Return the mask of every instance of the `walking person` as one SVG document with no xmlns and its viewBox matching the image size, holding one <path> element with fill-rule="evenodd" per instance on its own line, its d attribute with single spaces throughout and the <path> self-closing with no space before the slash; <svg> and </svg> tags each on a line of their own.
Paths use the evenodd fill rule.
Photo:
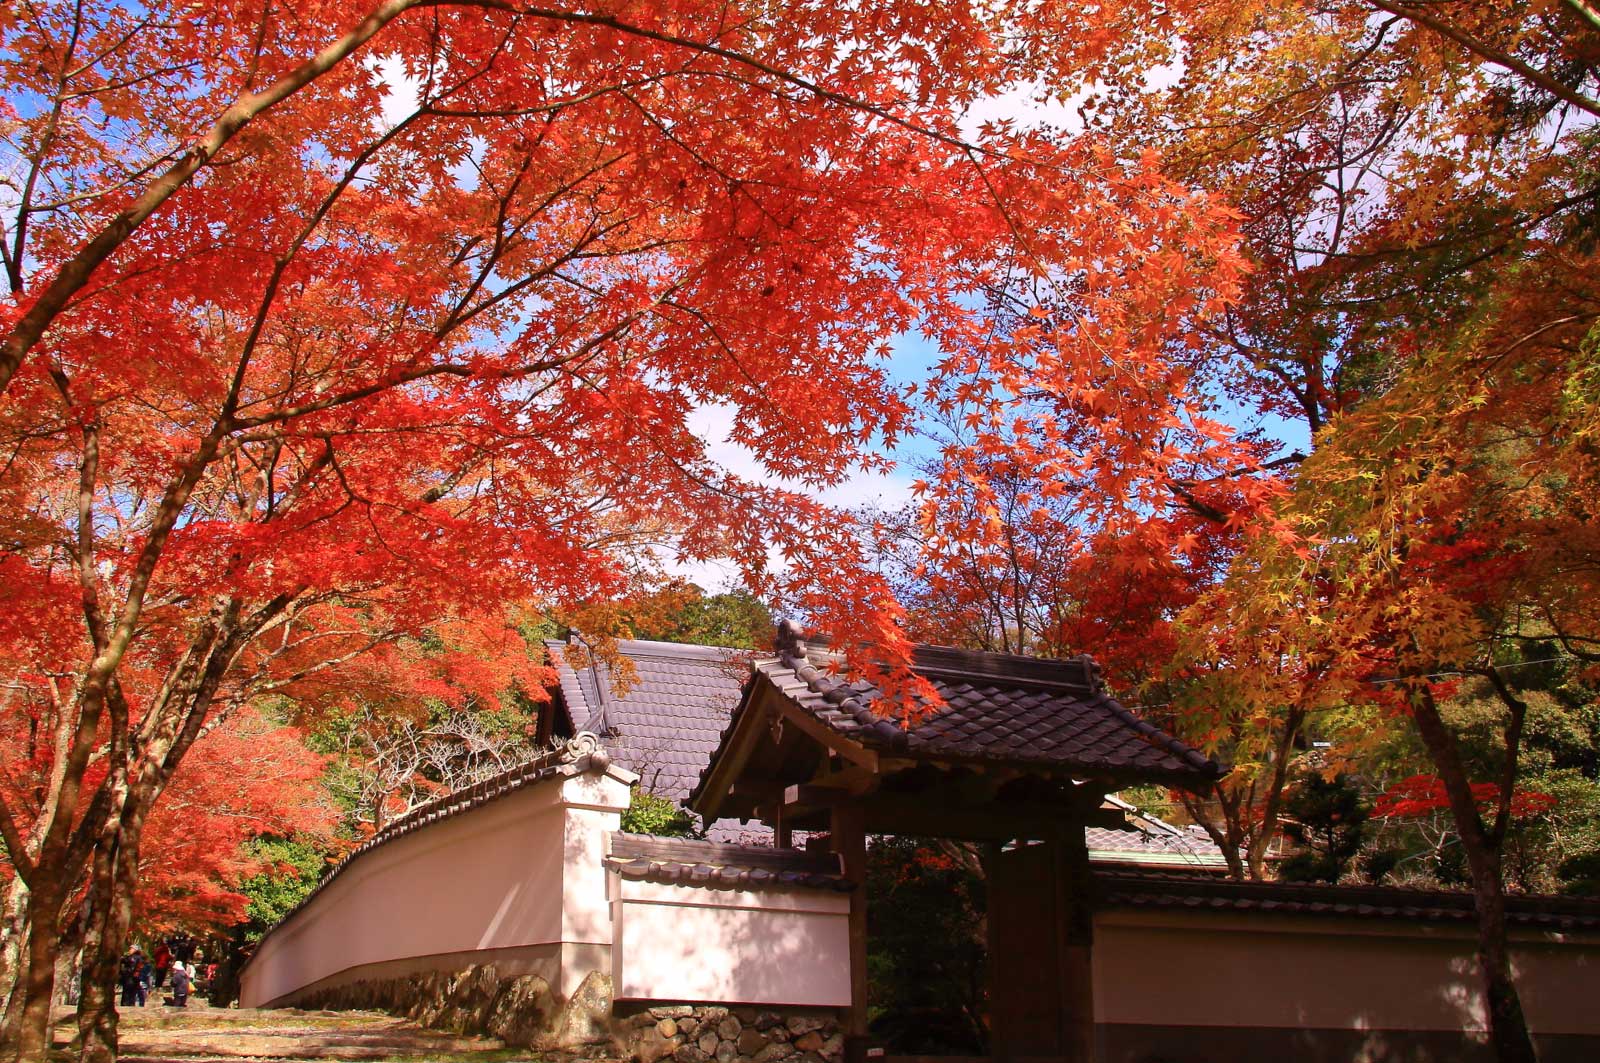
<svg viewBox="0 0 1600 1063">
<path fill-rule="evenodd" d="M 152 966 L 147 958 L 141 955 L 137 973 L 137 989 L 136 994 L 137 1004 L 140 1008 L 147 1006 L 153 971 Z"/>
<path fill-rule="evenodd" d="M 170 975 L 174 1005 L 178 1007 L 187 1007 L 188 998 L 191 985 L 191 975 L 187 964 L 180 959 L 173 963 Z"/>
<path fill-rule="evenodd" d="M 163 987 L 173 959 L 173 955 L 166 941 L 158 941 L 154 951 L 154 986 L 157 990 Z"/>
<path fill-rule="evenodd" d="M 128 953 L 120 960 L 118 979 L 121 992 L 119 1002 L 121 1006 L 131 1007 L 136 1005 L 140 986 L 140 971 L 143 964 L 142 953 L 138 945 L 130 946 Z"/>
</svg>

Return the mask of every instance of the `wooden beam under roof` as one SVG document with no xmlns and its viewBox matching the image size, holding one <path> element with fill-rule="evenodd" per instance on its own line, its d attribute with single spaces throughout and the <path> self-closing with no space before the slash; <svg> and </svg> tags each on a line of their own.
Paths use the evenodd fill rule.
<svg viewBox="0 0 1600 1063">
<path fill-rule="evenodd" d="M 845 792 L 809 786 L 787 787 L 782 804 L 771 802 L 758 807 L 755 814 L 767 822 L 782 821 L 794 829 L 824 830 L 834 810 L 847 806 L 860 806 L 869 833 L 940 836 L 975 841 L 1004 841 L 1014 839 L 1048 839 L 1072 828 L 1095 827 L 1126 830 L 1128 824 L 1120 809 L 1086 809 L 1076 804 L 1001 801 L 966 806 L 934 800 L 925 795 L 874 794 L 857 798 Z"/>
</svg>

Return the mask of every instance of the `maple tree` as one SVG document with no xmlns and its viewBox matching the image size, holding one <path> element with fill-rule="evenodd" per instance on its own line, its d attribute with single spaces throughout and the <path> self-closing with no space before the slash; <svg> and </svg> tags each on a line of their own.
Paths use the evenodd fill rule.
<svg viewBox="0 0 1600 1063">
<path fill-rule="evenodd" d="M 1169 465 L 1123 461 L 1099 436 L 1129 414 L 1091 386 L 1064 408 L 1042 389 L 1029 420 L 986 400 L 992 383 L 926 397 L 967 432 L 925 494 L 921 530 L 949 569 L 933 624 L 989 636 L 1024 624 L 982 605 L 995 587 L 1051 584 L 1050 609 L 1080 599 L 1092 565 L 1063 584 L 1073 554 L 1132 533 L 1126 514 L 1099 501 L 1137 497 L 1151 529 L 1142 563 L 1157 571 L 1194 550 L 1180 522 L 1196 514 L 1233 533 L 1214 566 L 1169 599 L 1188 607 L 1165 682 L 1178 701 L 1181 729 L 1237 763 L 1211 802 L 1191 808 L 1227 852 L 1248 845 L 1256 875 L 1273 834 L 1296 743 L 1321 714 L 1368 704 L 1417 736 L 1430 758 L 1467 854 L 1480 924 L 1480 971 L 1498 1058 L 1534 1058 L 1505 951 L 1502 850 L 1513 819 L 1527 701 L 1505 668 L 1532 645 L 1553 643 L 1578 662 L 1596 661 L 1592 528 L 1596 407 L 1593 135 L 1600 39 L 1591 6 L 1554 0 L 1511 7 L 1349 1 L 1320 4 L 1180 3 L 1103 12 L 1081 70 L 1052 92 L 1129 153 L 1160 148 L 1167 171 L 1236 204 L 1251 274 L 1222 312 L 1184 316 L 1181 348 L 1161 362 L 1184 381 L 1140 395 L 1136 379 L 1103 390 L 1143 399 L 1142 417 L 1166 419 L 1180 458 Z M 1212 426 L 1184 420 L 1174 396 L 1303 424 L 1314 453 L 1276 453 L 1266 431 L 1236 439 L 1237 466 L 1191 463 L 1183 440 Z M 1498 703 L 1499 751 L 1489 772 L 1497 798 L 1486 811 L 1443 704 L 1460 674 L 1482 677 Z M 985 467 L 1002 453 L 1027 488 L 997 493 Z M 1053 443 L 1075 436 L 1092 467 L 1056 464 Z M 1061 556 L 1016 549 L 1005 540 L 1017 527 Z M 1044 501 L 1061 491 L 1084 502 L 1054 514 Z M 1014 333 L 1030 340 L 1025 285 Z"/>
<path fill-rule="evenodd" d="M 1104 454 L 1077 457 L 1043 420 L 1032 429 L 1035 451 L 1096 480 L 1104 505 L 1131 520 L 1152 484 L 1221 443 L 1216 427 L 1185 414 L 1183 440 L 1160 446 L 1172 409 L 1146 400 L 1184 388 L 1164 342 L 1171 329 L 1233 286 L 1227 213 L 1138 160 L 996 124 L 965 137 L 958 124 L 969 104 L 1031 79 L 1057 79 L 1084 59 L 1071 8 L 683 4 L 567 10 L 491 0 L 148 6 L 65 0 L 0 13 L 5 133 L 18 159 L 3 237 L 10 297 L 0 321 L 6 598 L 0 645 L 10 688 L 6 710 L 36 727 L 45 800 L 28 809 L 0 802 L 0 839 L 21 884 L 26 940 L 6 1035 L 17 1059 L 42 1059 L 61 922 L 86 874 L 92 895 L 81 1053 L 99 1060 L 115 1049 L 108 971 L 127 933 L 148 818 L 217 722 L 268 693 L 334 706 L 370 686 L 400 703 L 435 680 L 410 666 L 384 669 L 398 645 L 443 618 L 468 625 L 529 594 L 565 610 L 628 591 L 650 546 L 668 537 L 685 557 L 733 556 L 757 590 L 778 591 L 847 643 L 879 646 L 891 672 L 908 648 L 892 598 L 842 521 L 804 493 L 874 461 L 867 444 L 903 431 L 908 405 L 886 382 L 880 355 L 896 332 L 919 326 L 948 353 L 928 392 L 974 408 L 979 449 L 998 447 L 1004 407 L 1043 390 L 1096 413 Z M 688 417 L 703 402 L 736 409 L 735 439 L 800 492 L 743 481 L 712 464 Z M 998 334 L 973 296 L 1033 279 L 1036 323 Z M 506 651 L 488 671 L 528 666 Z M 766 564 L 775 537 L 789 567 Z"/>
<path fill-rule="evenodd" d="M 315 714 L 318 724 L 306 744 L 334 757 L 323 783 L 345 809 L 344 826 L 362 838 L 381 829 L 390 820 L 434 798 L 457 791 L 523 763 L 547 748 L 554 732 L 547 687 L 555 681 L 537 637 L 551 630 L 544 621 L 514 614 L 505 618 L 479 617 L 470 623 L 435 623 L 417 637 L 401 639 L 360 663 L 359 671 L 404 669 L 412 678 L 401 687 L 356 683 L 346 671 L 326 691 L 342 703 L 328 708 L 307 701 L 302 690 L 289 711 L 296 715 Z"/>
<path fill-rule="evenodd" d="M 1156 93 L 1116 76 L 1092 109 L 1119 137 L 1167 145 L 1170 166 L 1238 202 L 1254 271 L 1244 298 L 1204 328 L 1216 387 L 1268 413 L 1301 418 L 1314 434 L 1314 454 L 1282 470 L 1293 492 L 1190 616 L 1207 659 L 1228 672 L 1235 713 L 1268 718 L 1364 703 L 1413 731 L 1426 751 L 1462 841 L 1479 916 L 1479 966 L 1496 1054 L 1505 1061 L 1535 1058 L 1506 958 L 1502 849 L 1513 819 L 1527 701 L 1501 667 L 1522 649 L 1552 637 L 1581 659 L 1596 631 L 1591 607 L 1593 468 L 1592 336 L 1597 307 L 1592 252 L 1594 86 L 1599 35 L 1586 5 L 1546 2 L 1501 8 L 1459 3 L 1350 2 L 1319 5 L 1228 4 L 1173 8 L 1172 21 L 1148 31 L 1125 23 L 1117 46 L 1160 61 L 1182 50 L 1184 70 L 1173 87 Z M 1458 675 L 1480 676 L 1498 702 L 1500 750 L 1489 779 L 1473 777 L 1443 706 Z M 1496 795 L 1486 810 L 1480 798 L 1486 781 Z"/>
<path fill-rule="evenodd" d="M 985 1052 L 989 1041 L 988 954 L 985 926 L 987 901 L 984 872 L 974 846 L 943 840 L 900 836 L 877 838 L 869 850 L 866 881 L 875 901 L 869 922 L 872 998 L 874 1002 L 873 1034 L 894 1051 L 937 1054 Z M 930 925 L 942 928 L 940 934 L 928 934 Z"/>
<path fill-rule="evenodd" d="M 203 742 L 152 813 L 143 840 L 133 920 L 143 933 L 226 928 L 241 919 L 249 899 L 240 888 L 244 880 L 264 867 L 260 855 L 249 843 L 262 836 L 293 837 L 311 844 L 327 844 L 334 826 L 335 809 L 319 785 L 323 768 L 320 758 L 307 756 L 300 731 L 272 723 L 247 710 L 236 715 Z"/>
</svg>

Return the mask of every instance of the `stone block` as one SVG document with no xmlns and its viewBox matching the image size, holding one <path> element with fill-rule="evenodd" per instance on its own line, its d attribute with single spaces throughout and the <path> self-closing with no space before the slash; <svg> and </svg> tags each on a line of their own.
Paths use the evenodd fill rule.
<svg viewBox="0 0 1600 1063">
<path fill-rule="evenodd" d="M 677 1035 L 678 1031 L 678 1024 L 673 1018 L 664 1018 L 657 1021 L 655 1027 L 659 1034 L 664 1038 L 671 1038 Z"/>
<path fill-rule="evenodd" d="M 783 1042 L 773 1042 L 752 1057 L 758 1063 L 771 1063 L 771 1061 L 784 1060 L 797 1055 L 793 1045 Z"/>
<path fill-rule="evenodd" d="M 607 1039 L 612 999 L 612 986 L 609 974 L 599 971 L 590 971 L 562 1008 L 554 1023 L 551 1039 L 555 1045 L 569 1046 Z"/>
<path fill-rule="evenodd" d="M 735 1042 L 728 1040 L 721 1040 L 718 1045 L 714 1057 L 717 1063 L 733 1063 L 738 1056 L 738 1050 Z"/>
<path fill-rule="evenodd" d="M 796 1036 L 819 1030 L 825 1025 L 824 1020 L 812 1016 L 796 1015 L 788 1018 L 785 1024 L 787 1029 Z"/>
<path fill-rule="evenodd" d="M 646 1027 L 636 1033 L 627 1044 L 625 1051 L 641 1063 L 655 1063 L 673 1054 L 680 1047 L 675 1040 L 662 1036 L 655 1027 Z"/>
<path fill-rule="evenodd" d="M 736 1040 L 741 1032 L 743 1027 L 741 1022 L 735 1015 L 728 1015 L 717 1024 L 716 1029 L 719 1036 L 725 1040 Z"/>
<path fill-rule="evenodd" d="M 775 1012 L 767 1011 L 757 1013 L 754 1022 L 757 1029 L 764 1031 L 783 1023 L 783 1016 Z"/>
<path fill-rule="evenodd" d="M 739 1055 L 746 1057 L 752 1057 L 770 1044 L 770 1039 L 754 1028 L 747 1026 L 741 1033 L 737 1041 L 737 1048 Z"/>
<path fill-rule="evenodd" d="M 679 1018 L 691 1016 L 695 1010 L 688 1005 L 655 1006 L 649 1009 L 649 1014 L 658 1019 L 665 1018 Z"/>
<path fill-rule="evenodd" d="M 824 1040 L 819 1031 L 813 1030 L 798 1036 L 793 1043 L 796 1049 L 805 1052 L 816 1052 L 822 1047 Z"/>
<path fill-rule="evenodd" d="M 710 1063 L 710 1057 L 695 1045 L 689 1044 L 677 1048 L 672 1057 L 678 1063 Z"/>
<path fill-rule="evenodd" d="M 548 985 L 543 978 L 535 975 L 523 975 L 503 984 L 488 1012 L 485 1022 L 485 1031 L 515 1047 L 529 1046 L 546 1034 L 553 1005 Z"/>
<path fill-rule="evenodd" d="M 715 1030 L 704 1027 L 696 1043 L 701 1052 L 710 1057 L 715 1053 L 719 1040 Z"/>
</svg>

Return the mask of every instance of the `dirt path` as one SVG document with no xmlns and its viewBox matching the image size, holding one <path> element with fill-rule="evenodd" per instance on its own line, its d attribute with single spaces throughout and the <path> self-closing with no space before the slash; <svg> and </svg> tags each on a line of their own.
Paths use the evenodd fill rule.
<svg viewBox="0 0 1600 1063">
<path fill-rule="evenodd" d="M 299 1060 L 392 1061 L 396 1063 L 507 1063 L 540 1059 L 526 1050 L 511 1050 L 492 1038 L 457 1036 L 421 1028 L 413 1023 L 377 1012 L 328 1012 L 280 1010 L 214 1009 L 199 1001 L 184 1009 L 157 1006 L 121 1009 L 119 1063 L 194 1063 L 201 1060 L 294 1062 Z M 56 1044 L 64 1048 L 75 1030 L 70 1009 L 59 1013 Z"/>
</svg>

